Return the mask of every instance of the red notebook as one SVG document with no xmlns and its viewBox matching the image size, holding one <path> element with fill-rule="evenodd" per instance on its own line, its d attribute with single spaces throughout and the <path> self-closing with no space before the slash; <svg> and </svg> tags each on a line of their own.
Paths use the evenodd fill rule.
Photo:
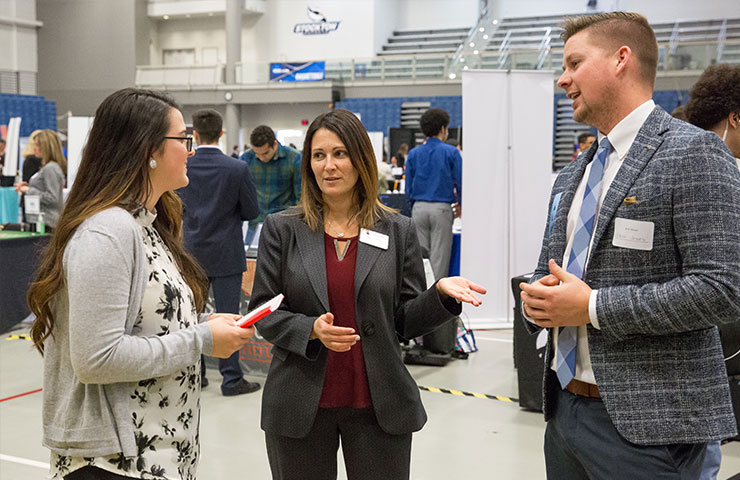
<svg viewBox="0 0 740 480">
<path fill-rule="evenodd" d="M 236 323 L 239 326 L 243 328 L 247 328 L 251 326 L 261 319 L 278 309 L 284 298 L 283 294 L 279 294 L 270 300 L 261 305 L 246 315 L 240 318 Z"/>
</svg>

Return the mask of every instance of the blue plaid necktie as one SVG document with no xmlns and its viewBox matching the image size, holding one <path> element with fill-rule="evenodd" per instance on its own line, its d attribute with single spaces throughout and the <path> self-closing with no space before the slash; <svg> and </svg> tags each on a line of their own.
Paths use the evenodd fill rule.
<svg viewBox="0 0 740 480">
<path fill-rule="evenodd" d="M 566 271 L 582 279 L 587 260 L 589 248 L 596 216 L 598 201 L 601 194 L 601 185 L 607 157 L 612 147 L 605 136 L 600 144 L 592 163 L 575 232 L 574 238 Z M 560 327 L 557 344 L 556 371 L 561 387 L 565 388 L 575 375 L 577 336 L 578 327 Z"/>
</svg>

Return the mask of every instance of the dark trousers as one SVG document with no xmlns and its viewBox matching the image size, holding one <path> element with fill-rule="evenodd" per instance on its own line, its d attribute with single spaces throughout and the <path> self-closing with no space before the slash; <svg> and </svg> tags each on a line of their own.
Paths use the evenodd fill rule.
<svg viewBox="0 0 740 480">
<path fill-rule="evenodd" d="M 242 273 L 234 275 L 221 277 L 209 277 L 209 281 L 213 292 L 216 310 L 219 313 L 239 313 L 241 291 Z M 239 352 L 237 351 L 226 359 L 219 359 L 219 370 L 223 378 L 221 390 L 233 388 L 243 379 L 243 373 L 239 361 Z M 205 362 L 201 358 L 201 374 L 205 377 Z"/>
<path fill-rule="evenodd" d="M 577 396 L 563 390 L 558 393 L 557 404 L 554 415 L 547 424 L 544 443 L 547 477 L 552 480 L 607 479 L 653 480 L 658 479 L 695 480 L 700 476 L 706 450 L 706 443 L 645 446 L 631 443 L 620 436 L 613 424 L 601 400 Z"/>
<path fill-rule="evenodd" d="M 273 434 L 266 432 L 266 444 L 273 480 L 335 480 L 337 476 L 337 455 L 340 439 L 348 480 L 409 480 L 412 434 L 393 435 L 384 432 L 380 427 L 371 408 L 363 409 L 341 408 L 323 409 L 319 408 L 313 427 L 307 437 L 297 439 Z"/>
<path fill-rule="evenodd" d="M 86 466 L 71 473 L 65 476 L 63 480 L 129 480 L 133 477 L 123 476 L 92 466 Z"/>
</svg>

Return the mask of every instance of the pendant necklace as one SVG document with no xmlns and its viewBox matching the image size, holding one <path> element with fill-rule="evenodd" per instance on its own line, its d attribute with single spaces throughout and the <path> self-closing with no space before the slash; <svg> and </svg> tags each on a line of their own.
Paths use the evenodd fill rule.
<svg viewBox="0 0 740 480">
<path fill-rule="evenodd" d="M 333 241 L 338 261 L 342 261 L 348 251 L 350 243 L 350 240 L 346 240 L 346 242 L 343 249 L 340 248 L 337 238 L 334 238 Z M 341 239 L 345 236 L 345 232 L 338 232 L 334 227 L 331 221 L 327 218 L 328 225 L 335 234 Z"/>
</svg>

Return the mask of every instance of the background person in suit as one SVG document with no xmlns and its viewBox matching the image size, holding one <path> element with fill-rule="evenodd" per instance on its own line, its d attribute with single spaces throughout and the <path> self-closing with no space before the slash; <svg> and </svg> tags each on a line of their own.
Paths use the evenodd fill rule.
<svg viewBox="0 0 740 480">
<path fill-rule="evenodd" d="M 283 292 L 285 298 L 281 308 L 256 324 L 265 338 L 273 344 L 273 358 L 263 394 L 261 426 L 266 433 L 267 451 L 274 479 L 336 479 L 338 446 L 341 439 L 348 479 L 408 479 L 412 432 L 420 430 L 426 420 L 418 389 L 402 362 L 397 333 L 407 338 L 424 334 L 461 313 L 460 300 L 479 305 L 476 293 L 486 293 L 483 288 L 461 277 L 442 279 L 426 290 L 421 254 L 412 221 L 380 204 L 377 194 L 377 167 L 369 137 L 358 117 L 346 110 L 336 110 L 317 117 L 307 130 L 302 166 L 302 195 L 299 207 L 267 217 L 261 234 L 252 301 L 256 306 Z"/>
<path fill-rule="evenodd" d="M 259 212 L 253 180 L 245 163 L 223 154 L 218 146 L 218 141 L 223 133 L 221 115 L 213 109 L 197 110 L 193 115 L 194 137 L 199 146 L 188 163 L 189 184 L 178 191 L 184 206 L 184 219 L 183 226 L 185 246 L 206 271 L 215 301 L 216 311 L 239 314 L 242 275 L 246 268 L 244 245 L 242 239 L 242 222 L 255 218 Z M 223 395 L 230 396 L 254 392 L 260 388 L 259 383 L 245 380 L 239 362 L 238 350 L 228 358 L 219 360 L 219 370 L 223 377 L 221 388 Z M 205 367 L 202 361 L 202 379 L 205 379 Z"/>
<path fill-rule="evenodd" d="M 739 321 L 740 304 L 740 174 L 720 138 L 669 116 L 651 100 L 658 58 L 655 35 L 644 17 L 636 13 L 614 12 L 565 20 L 563 36 L 565 43 L 563 73 L 557 83 L 573 101 L 574 119 L 598 128 L 598 144 L 563 169 L 554 184 L 539 263 L 530 284 L 521 284 L 525 314 L 537 325 L 528 324 L 529 330 L 552 329 L 546 357 L 544 402 L 546 420 L 545 455 L 549 479 L 614 478 L 646 479 L 665 478 L 699 478 L 707 443 L 735 435 L 736 430 L 717 325 Z"/>
</svg>

